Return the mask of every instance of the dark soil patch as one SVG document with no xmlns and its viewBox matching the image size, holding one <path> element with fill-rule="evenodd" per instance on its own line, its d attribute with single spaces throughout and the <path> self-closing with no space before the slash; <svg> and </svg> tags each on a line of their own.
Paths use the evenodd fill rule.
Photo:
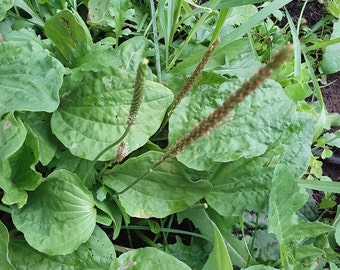
<svg viewBox="0 0 340 270">
<path fill-rule="evenodd" d="M 327 76 L 327 80 L 329 84 L 328 86 L 323 88 L 322 91 L 325 104 L 328 112 L 333 112 L 340 113 L 340 72 Z M 334 181 L 340 181 L 340 165 L 327 162 L 324 162 L 323 169 L 324 174 L 329 177 Z M 333 149 L 334 153 L 334 156 L 340 157 L 340 149 Z M 340 128 L 339 126 L 337 127 L 332 127 L 331 131 L 339 130 Z"/>
<path fill-rule="evenodd" d="M 333 74 L 327 76 L 327 78 L 328 86 L 322 88 L 322 91 L 325 104 L 328 112 L 335 112 L 340 113 L 340 72 Z M 340 129 L 340 127 L 336 127 L 338 128 L 333 129 L 333 131 Z"/>
<path fill-rule="evenodd" d="M 313 26 L 323 18 L 324 14 L 324 6 L 321 4 L 316 0 L 312 1 L 309 1 L 306 6 L 303 13 L 302 17 L 306 20 L 306 24 L 309 28 Z M 293 21 L 296 26 L 297 23 L 299 18 L 305 1 L 301 0 L 293 0 L 285 6 L 285 7 L 292 18 Z M 283 18 L 283 19 L 279 24 L 280 28 L 287 24 L 287 18 Z"/>
</svg>

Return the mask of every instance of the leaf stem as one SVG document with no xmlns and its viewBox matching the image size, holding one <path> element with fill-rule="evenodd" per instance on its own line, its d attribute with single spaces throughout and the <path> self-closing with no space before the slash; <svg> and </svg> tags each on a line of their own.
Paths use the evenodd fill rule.
<svg viewBox="0 0 340 270">
<path fill-rule="evenodd" d="M 6 212 L 7 213 L 11 213 L 11 209 L 8 207 L 1 204 L 0 205 L 0 211 Z"/>
<path fill-rule="evenodd" d="M 163 129 L 169 120 L 169 119 L 174 111 L 180 103 L 184 97 L 188 95 L 189 91 L 192 89 L 196 82 L 198 78 L 202 73 L 205 66 L 213 54 L 220 41 L 220 40 L 218 37 L 206 51 L 204 55 L 198 64 L 193 72 L 190 76 L 185 82 L 181 89 L 177 94 L 174 99 L 167 111 L 161 126 L 158 131 L 154 136 L 157 136 Z"/>
<path fill-rule="evenodd" d="M 125 188 L 122 190 L 116 193 L 116 195 L 120 195 L 124 193 L 134 186 L 135 185 L 141 180 L 154 170 L 157 166 L 161 165 L 164 161 L 165 160 L 161 160 L 157 162 L 143 174 L 137 178 L 136 179 L 135 181 L 134 181 Z"/>
<path fill-rule="evenodd" d="M 160 83 L 162 83 L 161 71 L 160 58 L 158 42 L 157 26 L 156 21 L 155 8 L 154 1 L 152 0 L 150 0 L 150 5 L 152 21 L 153 32 L 154 40 L 155 55 L 156 65 L 156 69 L 158 81 Z"/>
<path fill-rule="evenodd" d="M 251 243 L 249 250 L 250 253 L 248 257 L 247 264 L 247 268 L 248 266 L 249 268 L 251 259 L 253 256 L 254 249 L 256 237 L 258 227 L 259 219 L 259 212 L 256 213 L 256 218 L 255 227 Z"/>
<path fill-rule="evenodd" d="M 140 239 L 144 241 L 147 245 L 155 248 L 160 249 L 160 247 L 148 237 L 141 232 L 142 231 L 136 230 L 135 232 Z"/>
<path fill-rule="evenodd" d="M 204 239 L 208 241 L 211 241 L 207 237 L 201 234 L 196 233 L 192 232 L 175 229 L 164 228 L 160 228 L 160 231 L 163 232 L 178 234 L 188 235 Z M 138 230 L 146 230 L 150 231 L 151 230 L 150 227 L 146 226 L 136 225 L 132 225 L 124 226 L 124 224 L 121 228 L 121 229 Z"/>
</svg>

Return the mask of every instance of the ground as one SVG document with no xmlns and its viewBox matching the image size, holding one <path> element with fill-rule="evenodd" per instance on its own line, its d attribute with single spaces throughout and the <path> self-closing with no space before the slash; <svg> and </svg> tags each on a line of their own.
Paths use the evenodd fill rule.
<svg viewBox="0 0 340 270">
<path fill-rule="evenodd" d="M 330 84 L 322 89 L 325 104 L 327 108 L 328 112 L 335 112 L 340 113 L 340 72 L 327 76 L 327 82 Z M 325 161 L 323 167 L 324 174 L 330 177 L 334 181 L 340 181 L 340 165 L 336 164 L 332 164 Z M 334 155 L 340 157 L 340 149 L 334 149 Z M 333 131 L 340 128 L 340 127 L 336 127 L 332 129 Z"/>
</svg>

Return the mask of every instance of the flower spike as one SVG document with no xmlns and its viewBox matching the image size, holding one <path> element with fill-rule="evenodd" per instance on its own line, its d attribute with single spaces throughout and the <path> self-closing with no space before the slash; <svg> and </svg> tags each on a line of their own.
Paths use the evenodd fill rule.
<svg viewBox="0 0 340 270">
<path fill-rule="evenodd" d="M 274 70 L 278 68 L 292 55 L 293 49 L 292 45 L 288 45 L 282 49 L 274 56 L 273 60 L 267 63 L 267 65 L 261 68 L 235 92 L 230 95 L 227 99 L 206 118 L 204 119 L 187 134 L 183 137 L 176 141 L 174 145 L 169 147 L 167 151 L 161 156 L 161 162 L 174 157 L 185 150 L 186 147 L 193 145 L 196 140 L 208 134 L 210 130 L 216 128 L 223 119 L 235 108 L 237 104 L 241 103 L 246 97 L 252 93 L 263 84 L 263 82 L 273 74 Z"/>
</svg>

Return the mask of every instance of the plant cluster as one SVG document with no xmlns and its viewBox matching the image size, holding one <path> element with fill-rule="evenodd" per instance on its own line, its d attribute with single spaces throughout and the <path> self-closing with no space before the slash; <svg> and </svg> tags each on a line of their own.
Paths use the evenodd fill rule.
<svg viewBox="0 0 340 270">
<path fill-rule="evenodd" d="M 322 176 L 321 159 L 332 156 L 332 147 L 340 146 L 340 134 L 327 132 L 331 126 L 340 125 L 340 115 L 326 111 L 320 88 L 325 76 L 340 70 L 340 63 L 335 56 L 340 43 L 339 1 L 327 1 L 324 5 L 329 14 L 311 29 L 302 25 L 302 15 L 296 24 L 284 7 L 290 0 L 257 1 L 212 0 L 199 3 L 190 0 L 172 1 L 115 0 L 61 1 L 4 1 L 0 3 L 0 228 L 0 269 L 160 269 L 339 269 L 340 207 L 332 217 L 320 216 L 320 209 L 335 209 L 334 193 L 340 193 L 340 184 Z M 324 194 L 320 206 L 313 199 L 313 190 Z M 282 29 L 275 24 L 284 16 L 289 21 Z"/>
</svg>

